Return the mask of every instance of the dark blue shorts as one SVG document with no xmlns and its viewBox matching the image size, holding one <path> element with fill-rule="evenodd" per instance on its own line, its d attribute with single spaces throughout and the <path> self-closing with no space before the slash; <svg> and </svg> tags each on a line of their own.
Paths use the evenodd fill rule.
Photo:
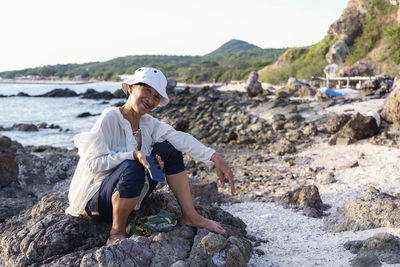
<svg viewBox="0 0 400 267">
<path fill-rule="evenodd" d="M 146 172 L 142 164 L 135 160 L 125 160 L 113 170 L 111 174 L 103 180 L 99 190 L 98 201 L 98 209 L 99 215 L 92 215 L 92 205 L 93 199 L 89 200 L 85 208 L 88 215 L 97 220 L 104 221 L 112 221 L 112 194 L 117 191 L 119 192 L 121 198 L 132 198 L 140 196 L 141 191 L 144 185 Z M 164 163 L 164 172 L 168 175 L 176 174 L 185 170 L 182 153 L 174 148 L 168 141 L 163 141 L 165 142 L 155 144 L 151 153 L 152 156 L 159 155 Z M 158 182 L 153 180 L 148 177 L 149 185 L 149 190 L 144 199 L 146 199 L 155 188 Z"/>
</svg>

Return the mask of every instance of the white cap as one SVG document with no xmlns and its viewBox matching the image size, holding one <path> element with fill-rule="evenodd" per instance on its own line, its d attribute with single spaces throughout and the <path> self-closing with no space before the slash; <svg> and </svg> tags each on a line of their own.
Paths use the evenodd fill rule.
<svg viewBox="0 0 400 267">
<path fill-rule="evenodd" d="M 168 104 L 169 100 L 168 96 L 166 92 L 167 80 L 163 73 L 159 70 L 154 68 L 148 67 L 142 67 L 137 69 L 134 74 L 132 79 L 125 80 L 122 84 L 123 91 L 127 94 L 129 86 L 134 84 L 143 83 L 148 85 L 157 91 L 162 97 L 160 101 L 160 106 L 164 106 Z"/>
</svg>

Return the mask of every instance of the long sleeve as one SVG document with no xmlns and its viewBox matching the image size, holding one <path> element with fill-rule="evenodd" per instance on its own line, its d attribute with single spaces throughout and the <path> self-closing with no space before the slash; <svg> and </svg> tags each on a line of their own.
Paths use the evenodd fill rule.
<svg viewBox="0 0 400 267">
<path fill-rule="evenodd" d="M 133 159 L 133 151 L 126 151 L 126 148 L 118 144 L 114 144 L 115 140 L 122 140 L 116 136 L 124 133 L 118 123 L 118 119 L 111 113 L 105 113 L 98 119 L 90 132 L 81 134 L 76 136 L 75 141 L 76 146 L 79 148 L 79 151 L 86 160 L 86 167 L 93 173 L 107 171 L 117 166 L 123 161 L 127 159 Z M 119 150 L 112 149 L 112 147 L 117 148 Z"/>
<path fill-rule="evenodd" d="M 210 159 L 212 155 L 216 152 L 215 150 L 206 146 L 199 141 L 191 135 L 180 131 L 176 131 L 173 127 L 163 122 L 162 122 L 155 119 L 154 136 L 155 140 L 159 142 L 160 141 L 167 140 L 178 150 L 186 153 L 190 156 L 195 159 L 206 163 L 210 163 Z"/>
</svg>

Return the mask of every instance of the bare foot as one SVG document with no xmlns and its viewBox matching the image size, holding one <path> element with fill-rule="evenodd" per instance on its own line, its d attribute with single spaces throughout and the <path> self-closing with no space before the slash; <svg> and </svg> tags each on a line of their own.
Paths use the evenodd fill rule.
<svg viewBox="0 0 400 267">
<path fill-rule="evenodd" d="M 109 237 L 106 243 L 106 245 L 110 245 L 115 243 L 117 240 L 122 239 L 126 237 L 126 232 L 124 231 L 120 231 L 112 228 L 110 231 Z"/>
<path fill-rule="evenodd" d="M 190 226 L 200 228 L 205 228 L 213 232 L 215 232 L 222 235 L 226 233 L 226 230 L 217 222 L 206 218 L 198 214 L 193 215 L 195 216 L 187 216 L 183 215 L 180 219 L 180 225 L 185 226 Z"/>
</svg>

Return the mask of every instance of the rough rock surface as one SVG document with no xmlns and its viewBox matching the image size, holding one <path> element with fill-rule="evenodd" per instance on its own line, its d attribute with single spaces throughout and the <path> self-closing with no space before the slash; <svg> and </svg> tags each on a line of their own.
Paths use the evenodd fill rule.
<svg viewBox="0 0 400 267">
<path fill-rule="evenodd" d="M 250 73 L 247 81 L 245 86 L 246 92 L 249 97 L 253 97 L 263 93 L 263 89 L 261 84 L 258 80 L 258 72 L 256 71 L 254 71 Z"/>
<path fill-rule="evenodd" d="M 357 257 L 352 260 L 352 265 L 355 266 L 380 266 L 382 262 L 389 264 L 400 264 L 400 258 L 399 256 L 400 252 L 400 239 L 397 237 L 387 233 L 377 233 L 372 237 L 365 240 L 348 241 L 344 244 L 344 248 L 357 255 Z M 364 262 L 364 265 L 360 265 Z M 365 265 L 367 263 L 369 265 Z"/>
<path fill-rule="evenodd" d="M 379 132 L 379 128 L 374 117 L 370 116 L 364 116 L 359 113 L 356 113 L 337 133 L 333 136 L 329 142 L 330 145 L 347 145 L 355 142 L 362 139 L 371 137 L 375 135 Z"/>
<path fill-rule="evenodd" d="M 350 202 L 343 207 L 340 212 L 342 217 L 333 219 L 327 222 L 327 227 L 337 231 L 353 231 L 370 229 L 382 227 L 391 227 L 400 228 L 400 194 L 392 194 L 382 193 L 374 187 L 369 187 L 365 194 L 360 198 Z"/>
<path fill-rule="evenodd" d="M 314 184 L 309 186 L 304 186 L 293 191 L 289 191 L 280 198 L 280 203 L 286 206 L 303 210 L 303 213 L 307 216 L 316 218 L 323 216 L 323 210 L 326 208 L 322 202 L 320 197 L 318 188 Z"/>
<path fill-rule="evenodd" d="M 356 37 L 361 33 L 363 25 L 365 24 L 368 8 L 371 0 L 351 0 L 345 9 L 342 13 L 341 17 L 330 26 L 329 33 L 333 33 L 341 40 L 345 41 L 347 45 L 351 45 Z"/>
<path fill-rule="evenodd" d="M 370 76 L 374 75 L 375 70 L 375 66 L 367 62 L 358 61 L 353 65 L 349 67 L 344 68 L 339 71 L 339 76 L 347 77 L 360 76 Z"/>
<path fill-rule="evenodd" d="M 335 43 L 335 44 L 331 46 L 327 54 L 326 55 L 326 59 L 329 64 L 338 64 L 339 66 L 343 64 L 346 57 L 347 56 L 348 48 L 347 44 L 342 40 L 340 40 Z"/>
<path fill-rule="evenodd" d="M 393 84 L 393 88 L 391 92 L 384 102 L 382 111 L 380 113 L 381 117 L 387 121 L 393 123 L 398 123 L 400 120 L 400 75 L 397 75 L 395 79 Z"/>
<path fill-rule="evenodd" d="M 202 215 L 220 222 L 228 232 L 225 236 L 213 233 L 208 230 L 177 226 L 173 231 L 166 233 L 155 233 L 149 237 L 133 236 L 128 239 L 120 240 L 115 245 L 104 246 L 110 228 L 109 224 L 96 223 L 86 216 L 74 217 L 63 214 L 67 204 L 67 191 L 59 191 L 43 197 L 33 208 L 18 216 L 12 218 L 0 225 L 0 265 L 12 266 L 29 265 L 41 265 L 46 264 L 50 266 L 71 263 L 82 266 L 168 266 L 178 262 L 187 264 L 191 266 L 213 266 L 213 264 L 220 266 L 243 266 L 249 261 L 252 245 L 245 237 L 246 233 L 244 223 L 218 207 L 211 207 L 204 202 L 195 204 L 197 209 Z M 137 215 L 139 216 L 154 214 L 163 209 L 176 212 L 177 204 L 171 193 L 160 191 L 150 197 Z"/>
<path fill-rule="evenodd" d="M 20 143 L 13 141 L 11 147 L 15 154 L 15 160 L 18 165 L 19 170 L 17 179 L 7 186 L 0 189 L 0 222 L 1 222 L 25 210 L 30 208 L 45 194 L 52 192 L 58 188 L 67 189 L 69 184 L 68 180 L 72 175 L 76 166 L 78 158 L 74 152 L 57 151 L 53 149 L 49 154 L 45 154 L 41 157 L 32 154 L 26 151 Z"/>
<path fill-rule="evenodd" d="M 17 180 L 17 178 L 19 170 L 18 166 L 15 160 L 15 155 L 13 150 L 11 147 L 11 139 L 5 136 L 0 135 L 0 188 L 4 187 Z"/>
</svg>

